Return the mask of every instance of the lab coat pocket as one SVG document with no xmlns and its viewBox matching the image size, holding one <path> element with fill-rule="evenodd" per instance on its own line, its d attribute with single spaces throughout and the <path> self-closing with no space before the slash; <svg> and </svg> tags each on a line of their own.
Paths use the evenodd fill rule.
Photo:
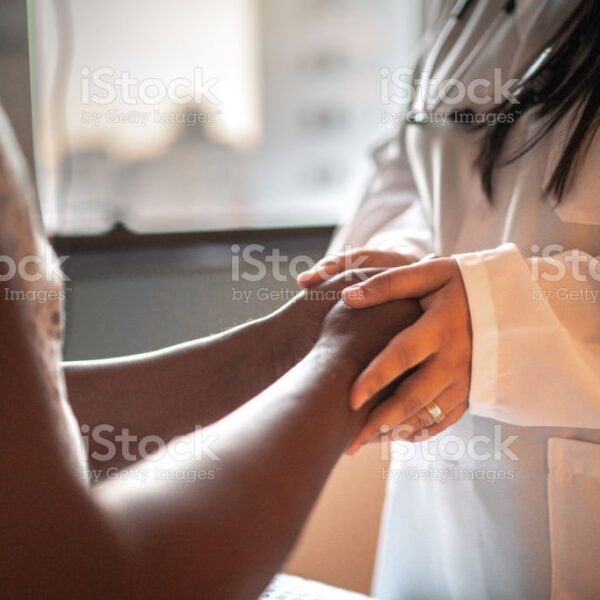
<svg viewBox="0 0 600 600">
<path fill-rule="evenodd" d="M 548 442 L 548 489 L 550 540 L 552 563 L 552 598 L 558 600 L 600 598 L 600 571 L 597 566 L 600 553 L 600 445 L 568 439 L 550 438 Z"/>
</svg>

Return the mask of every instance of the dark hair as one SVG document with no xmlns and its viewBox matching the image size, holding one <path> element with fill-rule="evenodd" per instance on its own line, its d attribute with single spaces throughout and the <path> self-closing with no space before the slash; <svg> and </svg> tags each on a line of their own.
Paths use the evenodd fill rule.
<svg viewBox="0 0 600 600">
<path fill-rule="evenodd" d="M 481 174 L 483 188 L 491 202 L 493 196 L 493 178 L 495 168 L 513 163 L 527 153 L 543 139 L 571 109 L 575 108 L 575 117 L 569 132 L 564 151 L 544 191 L 545 195 L 553 195 L 559 203 L 570 184 L 600 124 L 600 0 L 580 0 L 559 31 L 544 46 L 551 49 L 543 67 L 523 84 L 518 105 L 506 100 L 499 109 L 514 116 L 487 129 L 483 139 L 483 144 L 476 165 Z M 534 110 L 533 116 L 539 121 L 539 128 L 531 139 L 515 153 L 501 159 L 501 154 L 512 125 L 528 110 Z"/>
</svg>

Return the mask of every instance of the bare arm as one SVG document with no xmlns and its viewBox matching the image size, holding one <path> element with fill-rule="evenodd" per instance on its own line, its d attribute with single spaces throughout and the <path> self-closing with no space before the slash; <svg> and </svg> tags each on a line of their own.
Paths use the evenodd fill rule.
<svg viewBox="0 0 600 600">
<path fill-rule="evenodd" d="M 305 292 L 273 314 L 217 335 L 153 352 L 115 359 L 64 363 L 69 399 L 80 425 L 85 426 L 94 481 L 105 476 L 108 471 L 127 466 L 140 457 L 139 442 L 145 437 L 156 436 L 168 443 L 175 436 L 190 432 L 197 426 L 207 426 L 228 414 L 269 386 L 306 355 L 317 339 L 324 317 L 336 301 L 337 292 L 358 279 L 354 276 L 340 276 L 310 291 Z M 131 440 L 129 453 L 110 454 L 116 440 L 124 431 Z M 372 275 L 380 270 L 370 270 Z"/>
<path fill-rule="evenodd" d="M 64 363 L 70 402 L 80 424 L 86 426 L 91 466 L 97 473 L 131 464 L 122 453 L 112 457 L 110 451 L 116 437 L 126 432 L 133 440 L 129 457 L 139 457 L 138 444 L 145 437 L 153 435 L 167 442 L 176 436 L 190 432 L 197 426 L 206 426 L 225 416 L 267 387 L 294 364 L 292 355 L 283 346 L 285 322 L 275 314 L 218 335 L 156 351 L 117 359 Z"/>
<path fill-rule="evenodd" d="M 2 450 L 14 463 L 1 465 L 4 482 L 12 468 L 20 475 L 0 516 L 6 540 L 1 570 L 9 590 L 26 594 L 25 586 L 45 586 L 50 597 L 78 594 L 88 588 L 136 598 L 178 596 L 188 593 L 208 598 L 255 598 L 280 566 L 334 463 L 363 422 L 366 413 L 352 414 L 347 407 L 347 395 L 352 381 L 363 366 L 388 340 L 390 333 L 414 320 L 418 308 L 409 303 L 388 305 L 353 313 L 347 308 L 335 308 L 326 321 L 321 338 L 313 350 L 281 380 L 234 413 L 211 426 L 202 434 L 217 436 L 210 449 L 220 460 L 205 455 L 180 460 L 170 455 L 158 461 L 146 460 L 124 473 L 149 471 L 153 475 L 143 482 L 139 479 L 109 481 L 93 488 L 85 487 L 69 454 L 63 416 L 52 408 L 53 399 L 32 373 L 31 346 L 15 323 L 8 329 L 10 351 L 3 351 L 1 381 L 11 407 L 2 423 Z M 220 468 L 213 480 L 178 480 L 177 472 L 209 472 L 217 464 Z"/>
</svg>

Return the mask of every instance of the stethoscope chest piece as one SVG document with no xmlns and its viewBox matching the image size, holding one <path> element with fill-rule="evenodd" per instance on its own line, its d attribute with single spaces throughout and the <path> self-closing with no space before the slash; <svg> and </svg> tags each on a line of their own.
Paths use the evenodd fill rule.
<svg viewBox="0 0 600 600">
<path fill-rule="evenodd" d="M 405 116 L 406 123 L 412 125 L 425 125 L 433 121 L 444 124 L 448 123 L 464 125 L 475 125 L 477 122 L 476 114 L 471 108 L 463 108 L 459 109 L 455 109 L 446 113 L 437 113 L 433 115 L 425 111 L 412 109 L 407 112 Z"/>
<path fill-rule="evenodd" d="M 429 121 L 429 115 L 427 112 L 418 110 L 409 110 L 407 113 L 405 118 L 407 123 L 411 124 L 420 125 L 426 125 Z"/>
</svg>

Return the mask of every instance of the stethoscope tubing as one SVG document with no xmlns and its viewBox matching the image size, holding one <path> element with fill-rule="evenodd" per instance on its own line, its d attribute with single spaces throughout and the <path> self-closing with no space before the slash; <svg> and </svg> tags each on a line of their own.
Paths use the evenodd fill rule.
<svg viewBox="0 0 600 600">
<path fill-rule="evenodd" d="M 436 39 L 424 62 L 422 72 L 428 75 L 432 74 L 438 65 L 439 59 L 451 35 L 463 19 L 473 0 L 458 0 L 452 10 L 448 19 Z M 516 5 L 515 0 L 509 0 L 503 4 L 501 12 L 497 14 L 469 53 L 449 79 L 453 81 L 460 79 L 473 63 L 493 36 L 500 28 L 503 21 L 513 13 Z M 429 115 L 435 112 L 444 102 L 439 99 L 435 104 L 428 106 L 423 98 L 417 98 L 406 114 L 406 124 L 425 125 L 429 120 Z M 538 74 L 546 63 L 552 51 L 552 47 L 548 46 L 539 53 L 512 89 L 512 93 L 517 97 L 528 81 Z M 456 115 L 463 113 L 469 109 L 451 111 Z M 417 100 L 423 100 L 421 104 Z M 462 121 L 454 119 L 459 123 Z"/>
</svg>

